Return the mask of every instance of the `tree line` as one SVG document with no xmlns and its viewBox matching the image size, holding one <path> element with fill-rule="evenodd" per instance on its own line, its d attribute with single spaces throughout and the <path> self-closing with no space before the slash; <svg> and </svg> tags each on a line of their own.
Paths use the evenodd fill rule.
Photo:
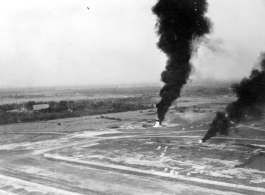
<svg viewBox="0 0 265 195">
<path fill-rule="evenodd" d="M 86 100 L 66 101 L 54 102 L 56 101 L 43 102 L 39 102 L 31 101 L 24 103 L 17 103 L 0 105 L 0 124 L 7 124 L 21 122 L 30 122 L 48 120 L 59 119 L 64 118 L 77 117 L 90 115 L 105 114 L 110 113 L 130 111 L 148 109 L 153 108 L 152 104 L 146 104 L 146 99 L 139 97 L 131 97 L 129 98 L 114 98 L 104 99 Z M 49 104 L 49 108 L 42 109 L 37 111 L 33 109 L 34 105 L 38 105 L 40 104 Z"/>
</svg>

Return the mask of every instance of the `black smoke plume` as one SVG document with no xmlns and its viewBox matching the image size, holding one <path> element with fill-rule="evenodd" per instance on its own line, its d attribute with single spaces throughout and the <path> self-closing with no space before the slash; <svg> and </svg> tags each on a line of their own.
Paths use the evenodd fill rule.
<svg viewBox="0 0 265 195">
<path fill-rule="evenodd" d="M 202 142 L 204 142 L 212 137 L 216 136 L 219 132 L 220 135 L 228 135 L 228 130 L 231 126 L 232 125 L 230 121 L 225 115 L 225 113 L 221 112 L 217 112 L 217 113 L 213 121 L 211 122 L 210 127 L 206 134 L 205 135 L 202 139 Z"/>
<path fill-rule="evenodd" d="M 265 53 L 263 53 L 260 58 L 258 66 L 254 69 L 252 71 L 249 78 L 245 78 L 239 83 L 232 86 L 233 90 L 237 97 L 237 100 L 228 105 L 226 108 L 227 117 L 225 117 L 223 112 L 221 119 L 218 115 L 221 115 L 217 113 L 216 117 L 211 124 L 209 129 L 205 136 L 202 140 L 203 142 L 219 133 L 225 135 L 227 135 L 232 123 L 239 124 L 237 123 L 244 122 L 255 121 L 261 119 L 263 115 L 265 106 Z M 219 121 L 219 123 L 226 123 L 230 125 L 223 126 L 221 130 L 214 121 Z M 228 123 L 227 121 L 231 121 Z"/>
<path fill-rule="evenodd" d="M 229 119 L 237 123 L 244 121 L 257 120 L 262 117 L 265 104 L 265 53 L 261 53 L 258 66 L 256 69 L 252 70 L 251 74 L 248 78 L 244 78 L 240 83 L 233 86 L 233 90 L 238 98 L 236 101 L 228 105 L 226 109 Z"/>
<path fill-rule="evenodd" d="M 164 119 L 166 113 L 173 102 L 175 100 L 180 96 L 181 89 L 186 83 L 192 68 L 190 61 L 194 48 L 194 43 L 198 41 L 198 39 L 210 31 L 210 23 L 209 19 L 205 17 L 208 5 L 206 0 L 159 0 L 153 8 L 153 13 L 157 15 L 158 19 L 157 24 L 157 32 L 160 37 L 159 41 L 157 45 L 167 56 L 168 58 L 165 70 L 161 75 L 161 79 L 165 84 L 160 93 L 161 98 L 160 102 L 156 105 L 158 117 L 160 124 Z"/>
</svg>

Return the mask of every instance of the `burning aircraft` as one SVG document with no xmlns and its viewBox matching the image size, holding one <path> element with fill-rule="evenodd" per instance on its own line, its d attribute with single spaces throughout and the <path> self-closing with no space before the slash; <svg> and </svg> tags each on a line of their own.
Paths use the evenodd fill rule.
<svg viewBox="0 0 265 195">
<path fill-rule="evenodd" d="M 255 69 L 253 69 L 249 77 L 250 78 L 244 78 L 240 83 L 233 85 L 233 90 L 237 97 L 237 100 L 228 105 L 226 108 L 227 117 L 224 113 L 217 112 L 216 116 L 212 122 L 208 131 L 204 137 L 199 142 L 204 142 L 212 137 L 216 136 L 217 134 L 224 135 L 228 135 L 230 127 L 241 122 L 251 121 L 255 121 L 261 119 L 263 115 L 265 104 L 265 53 L 261 53 L 258 65 Z"/>
</svg>

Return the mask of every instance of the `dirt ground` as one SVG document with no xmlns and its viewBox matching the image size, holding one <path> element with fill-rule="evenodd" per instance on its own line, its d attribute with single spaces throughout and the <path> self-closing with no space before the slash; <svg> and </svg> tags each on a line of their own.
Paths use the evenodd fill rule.
<svg viewBox="0 0 265 195">
<path fill-rule="evenodd" d="M 206 132 L 211 121 L 214 117 L 216 111 L 223 110 L 226 104 L 234 100 L 234 97 L 221 96 L 209 98 L 181 98 L 172 106 L 167 115 L 162 127 L 153 128 L 156 116 L 156 110 L 154 109 L 130 112 L 107 114 L 102 115 L 122 120 L 112 120 L 99 116 L 91 116 L 48 121 L 37 123 L 25 123 L 0 126 L 0 194 L 135 194 L 265 194 L 265 119 L 251 124 L 241 124 L 231 131 L 228 137 L 218 136 L 202 144 L 198 143 Z"/>
</svg>

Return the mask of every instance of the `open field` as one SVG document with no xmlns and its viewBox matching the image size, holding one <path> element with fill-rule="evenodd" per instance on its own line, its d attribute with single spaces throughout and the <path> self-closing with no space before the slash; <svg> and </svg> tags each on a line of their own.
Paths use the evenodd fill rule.
<svg viewBox="0 0 265 195">
<path fill-rule="evenodd" d="M 28 122 L 44 121 L 56 119 L 69 118 L 93 115 L 131 111 L 148 109 L 153 108 L 156 103 L 160 100 L 159 95 L 159 86 L 140 86 L 136 87 L 130 86 L 125 87 L 93 88 L 71 88 L 67 89 L 61 88 L 55 89 L 49 88 L 31 89 L 9 90 L 0 90 L 0 124 L 8 124 Z M 206 110 L 202 110 L 202 105 L 193 105 L 198 97 L 202 98 L 203 96 L 205 102 L 208 97 L 215 98 L 219 96 L 226 96 L 229 101 L 233 95 L 227 83 L 216 83 L 217 86 L 211 84 L 203 85 L 188 84 L 182 91 L 182 96 L 188 98 L 176 102 L 178 105 L 177 110 L 182 112 L 188 109 L 197 112 L 203 112 Z M 183 101 L 185 103 L 190 102 L 190 105 L 186 107 L 181 106 Z M 226 102 L 222 102 L 222 104 L 226 104 Z"/>
<path fill-rule="evenodd" d="M 30 101 L 45 101 L 43 102 L 52 101 L 78 100 L 89 99 L 96 99 L 117 98 L 132 97 L 140 94 L 143 95 L 148 95 L 152 94 L 152 95 L 156 94 L 159 90 L 161 86 L 141 86 L 137 87 L 131 86 L 124 86 L 118 87 L 82 87 L 78 88 L 70 87 L 47 88 L 19 89 L 8 89 L 0 91 L 0 104 L 24 103 Z"/>
<path fill-rule="evenodd" d="M 240 194 L 265 194 L 265 120 L 249 124 L 241 124 L 231 131 L 228 137 L 215 137 L 203 144 L 197 143 L 207 130 L 211 121 L 218 110 L 222 111 L 228 103 L 234 101 L 235 97 L 229 95 L 201 96 L 194 96 L 188 95 L 181 98 L 170 108 L 162 127 L 158 128 L 153 128 L 156 116 L 156 110 L 152 109 L 115 113 L 45 121 L 30 123 L 19 123 L 0 126 L 0 194 L 7 194 L 132 194 Z M 157 101 L 157 97 L 153 97 L 153 102 Z"/>
<path fill-rule="evenodd" d="M 106 86 L 98 87 L 68 87 L 46 88 L 33 88 L 11 89 L 0 89 L 0 104 L 24 103 L 30 101 L 37 101 L 35 102 L 44 101 L 44 102 L 51 101 L 79 100 L 86 99 L 96 99 L 117 98 L 132 97 L 141 95 L 142 96 L 148 96 L 159 97 L 158 95 L 161 85 L 141 85 L 137 86 L 112 86 L 104 87 Z M 211 84 L 199 83 L 190 84 L 185 87 L 182 92 L 182 96 L 203 96 L 224 95 L 230 93 L 229 87 L 233 82 L 211 82 Z"/>
</svg>

